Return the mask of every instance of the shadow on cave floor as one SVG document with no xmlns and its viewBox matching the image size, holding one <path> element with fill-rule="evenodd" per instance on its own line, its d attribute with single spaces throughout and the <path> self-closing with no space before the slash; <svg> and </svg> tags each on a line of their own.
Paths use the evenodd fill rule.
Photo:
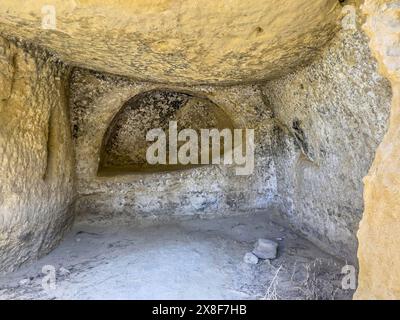
<svg viewBox="0 0 400 320">
<path fill-rule="evenodd" d="M 20 270 L 0 279 L 0 299 L 6 299 L 268 299 L 350 299 L 354 292 L 341 290 L 341 270 L 344 264 L 321 251 L 313 245 L 286 228 L 269 220 L 267 213 L 257 214 L 252 215 L 210 219 L 197 219 L 151 226 L 140 226 L 95 224 L 84 221 L 78 222 L 60 246 L 47 256 Z M 255 266 L 243 262 L 244 253 L 252 250 L 255 242 L 259 238 L 267 238 L 279 242 L 279 251 L 277 259 L 261 261 Z M 41 268 L 48 265 L 54 266 L 56 271 L 56 288 L 45 290 L 42 284 L 47 279 Z"/>
</svg>

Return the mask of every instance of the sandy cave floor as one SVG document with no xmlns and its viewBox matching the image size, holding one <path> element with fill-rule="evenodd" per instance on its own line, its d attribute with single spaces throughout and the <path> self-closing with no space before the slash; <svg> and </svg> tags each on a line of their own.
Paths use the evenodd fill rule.
<svg viewBox="0 0 400 320">
<path fill-rule="evenodd" d="M 0 299 L 351 299 L 353 292 L 341 290 L 341 269 L 346 264 L 326 254 L 307 241 L 286 228 L 270 220 L 267 213 L 260 214 L 210 219 L 198 219 L 147 226 L 95 223 L 84 221 L 77 222 L 61 245 L 45 257 L 17 271 L 0 278 Z M 250 265 L 243 262 L 243 255 L 252 249 L 257 238 L 266 238 L 276 240 L 279 244 L 278 258 L 271 261 L 261 261 L 256 265 Z M 55 289 L 44 289 L 42 283 L 46 279 L 42 269 L 46 265 L 54 266 L 56 271 Z"/>
</svg>

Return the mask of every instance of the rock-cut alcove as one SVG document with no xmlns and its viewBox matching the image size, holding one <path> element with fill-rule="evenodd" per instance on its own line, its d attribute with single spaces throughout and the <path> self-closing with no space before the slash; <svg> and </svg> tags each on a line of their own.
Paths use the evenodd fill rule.
<svg viewBox="0 0 400 320">
<path fill-rule="evenodd" d="M 200 129 L 216 129 L 220 131 L 226 129 L 232 130 L 234 126 L 230 116 L 221 108 L 205 97 L 196 96 L 191 93 L 158 89 L 138 94 L 127 101 L 113 119 L 104 137 L 100 154 L 99 176 L 138 172 L 154 172 L 176 170 L 192 167 L 197 164 L 165 164 L 151 165 L 146 158 L 146 152 L 152 142 L 146 140 L 146 134 L 151 130 L 160 128 L 168 136 L 170 122 L 173 121 L 177 123 L 176 131 L 187 129 L 194 129 L 200 137 Z M 168 158 L 169 143 L 167 138 L 166 151 L 166 158 Z M 185 141 L 178 141 L 177 148 L 182 145 Z M 201 164 L 200 153 L 197 165 Z M 223 156 L 223 143 L 220 150 Z M 212 154 L 211 150 L 207 153 Z"/>
<path fill-rule="evenodd" d="M 183 87 L 139 82 L 76 68 L 71 74 L 71 97 L 70 102 L 76 154 L 77 180 L 76 214 L 96 220 L 127 218 L 129 222 L 137 218 L 152 217 L 156 219 L 165 219 L 173 217 L 207 216 L 212 215 L 225 216 L 235 213 L 268 208 L 275 203 L 276 185 L 272 154 L 270 150 L 273 126 L 270 112 L 264 106 L 260 90 L 257 86 L 216 87 L 212 86 L 197 86 Z M 213 164 L 212 153 L 208 144 L 209 164 L 168 165 L 162 166 L 147 164 L 146 151 L 148 144 L 146 138 L 147 130 L 161 128 L 165 133 L 169 128 L 169 120 L 176 120 L 178 133 L 180 128 L 192 129 L 198 134 L 198 129 L 215 129 L 222 134 L 223 129 L 256 128 L 256 140 L 264 145 L 255 154 L 256 172 L 248 176 L 236 176 L 234 166 Z M 225 141 L 221 138 L 219 155 L 224 161 Z"/>
<path fill-rule="evenodd" d="M 21 272 L 35 275 L 14 286 L 9 284 L 22 273 L 12 273 L 9 279 L 0 279 L 0 295 L 37 298 L 39 284 L 25 291 L 25 284 L 38 284 L 37 270 L 47 261 L 64 269 L 57 297 L 102 298 L 107 295 L 126 298 L 325 298 L 350 298 L 354 291 L 342 288 L 342 267 L 349 264 L 356 270 L 360 262 L 360 282 L 357 297 L 399 297 L 398 251 L 399 209 L 399 89 L 398 58 L 399 2 L 390 0 L 366 0 L 361 11 L 362 0 L 227 1 L 223 2 L 174 0 L 68 1 L 54 0 L 50 6 L 44 1 L 2 0 L 0 8 L 0 272 L 9 272 L 50 252 L 72 228 L 62 247 Z M 237 175 L 231 165 L 173 164 L 151 165 L 145 154 L 152 142 L 145 138 L 149 131 L 158 128 L 166 133 L 176 120 L 178 133 L 181 129 L 255 129 L 254 170 L 247 176 Z M 255 254 L 252 247 L 259 238 L 272 240 L 278 248 L 278 254 L 268 262 Z M 56 25 L 43 27 L 42 13 L 55 14 Z M 300 278 L 305 274 L 294 267 L 300 260 L 308 276 L 317 277 L 311 284 Z M 390 99 L 394 104 L 388 132 Z M 365 191 L 362 183 L 375 156 L 375 161 L 365 181 Z M 79 280 L 68 284 L 67 277 Z M 221 143 L 219 155 L 226 153 Z M 372 53 L 378 58 L 382 73 Z M 386 131 L 386 137 L 375 155 Z"/>
</svg>

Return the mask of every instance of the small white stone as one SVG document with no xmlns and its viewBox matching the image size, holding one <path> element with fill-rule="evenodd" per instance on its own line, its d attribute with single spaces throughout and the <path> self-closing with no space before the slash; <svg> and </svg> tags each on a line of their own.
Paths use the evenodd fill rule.
<svg viewBox="0 0 400 320">
<path fill-rule="evenodd" d="M 256 256 L 251 252 L 247 252 L 244 257 L 244 262 L 248 264 L 257 264 L 259 260 L 257 256 Z"/>
<path fill-rule="evenodd" d="M 277 243 L 271 240 L 265 239 L 258 239 L 258 240 L 252 253 L 261 259 L 274 259 L 276 258 L 278 245 Z"/>
</svg>

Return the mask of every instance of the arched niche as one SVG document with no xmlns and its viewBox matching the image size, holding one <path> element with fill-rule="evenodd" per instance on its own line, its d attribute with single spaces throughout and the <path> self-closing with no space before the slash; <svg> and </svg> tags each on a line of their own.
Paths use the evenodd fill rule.
<svg viewBox="0 0 400 320">
<path fill-rule="evenodd" d="M 216 129 L 220 131 L 224 129 L 234 130 L 233 121 L 226 111 L 205 97 L 187 92 L 164 89 L 155 89 L 138 94 L 126 101 L 110 123 L 103 138 L 101 149 L 98 176 L 109 176 L 133 173 L 148 173 L 188 169 L 197 166 L 192 164 L 185 165 L 179 164 L 162 164 L 152 165 L 147 162 L 146 150 L 153 143 L 146 140 L 146 134 L 150 129 L 161 128 L 168 137 L 169 121 L 177 121 L 177 131 L 185 129 L 193 129 L 197 132 L 200 140 L 200 129 Z M 221 141 L 221 156 L 224 152 L 223 147 L 223 141 Z M 169 141 L 167 140 L 166 148 L 168 157 Z"/>
</svg>

